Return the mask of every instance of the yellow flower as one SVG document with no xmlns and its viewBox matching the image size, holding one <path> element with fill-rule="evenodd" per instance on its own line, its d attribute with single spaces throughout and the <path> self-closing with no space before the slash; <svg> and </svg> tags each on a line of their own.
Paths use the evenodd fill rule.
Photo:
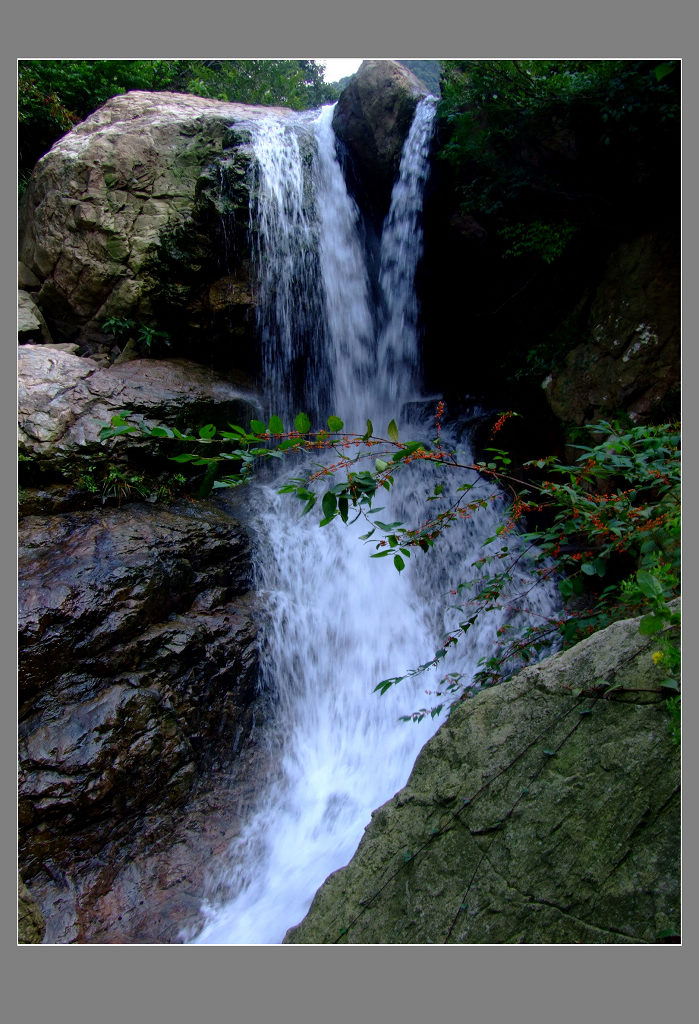
<svg viewBox="0 0 699 1024">
<path fill-rule="evenodd" d="M 655 651 L 652 655 L 652 659 L 656 665 L 664 659 L 664 651 Z"/>
</svg>

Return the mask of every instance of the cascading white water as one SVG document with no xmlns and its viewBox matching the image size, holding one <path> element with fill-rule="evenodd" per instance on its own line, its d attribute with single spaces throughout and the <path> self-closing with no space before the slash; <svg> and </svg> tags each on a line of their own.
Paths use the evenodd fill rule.
<svg viewBox="0 0 699 1024">
<path fill-rule="evenodd" d="M 402 153 L 398 179 L 393 190 L 390 209 L 383 228 L 381 242 L 380 283 L 386 306 L 386 318 L 378 341 L 377 382 L 387 408 L 410 397 L 415 386 L 418 367 L 417 336 L 417 320 L 418 310 L 414 284 L 416 268 L 422 252 L 422 232 L 420 222 L 424 187 L 429 171 L 428 155 L 436 103 L 433 97 L 428 97 L 419 104 Z"/>
<path fill-rule="evenodd" d="M 438 718 L 407 725 L 398 717 L 424 705 L 427 676 L 415 676 L 380 696 L 373 692 L 376 683 L 427 661 L 451 624 L 447 592 L 456 580 L 468 579 L 479 543 L 494 532 L 499 510 L 494 504 L 442 538 L 427 556 L 418 551 L 399 577 L 388 559 L 374 560 L 358 536 L 368 528 L 363 520 L 345 527 L 339 520 L 321 529 L 312 516 L 300 517 L 296 499 L 276 493 L 285 473 L 273 484 L 258 487 L 257 585 L 268 611 L 263 649 L 261 682 L 273 696 L 277 712 L 268 736 L 278 771 L 229 853 L 227 866 L 212 876 L 203 929 L 192 941 L 199 943 L 276 943 L 303 917 L 314 894 L 329 873 L 350 860 L 372 812 L 405 784 L 419 749 L 440 724 Z M 417 313 L 412 281 L 423 244 L 419 219 L 434 109 L 431 100 L 420 103 L 404 152 L 382 238 L 380 283 L 384 291 L 385 313 L 378 324 L 370 306 L 370 285 L 360 238 L 358 210 L 348 194 L 335 151 L 331 108 L 324 108 L 312 124 L 304 114 L 295 122 L 263 121 L 253 132 L 258 168 L 257 224 L 262 338 L 265 342 L 270 413 L 294 413 L 293 370 L 302 344 L 317 346 L 302 383 L 313 390 L 304 408 L 328 401 L 322 415 L 335 414 L 362 431 L 368 417 L 383 428 L 391 417 L 407 424 L 410 401 L 412 428 L 422 430 L 417 375 Z M 426 462 L 397 480 L 382 518 L 410 519 L 417 498 L 432 493 L 435 469 Z M 475 628 L 449 655 L 443 669 L 473 675 L 480 657 L 491 650 L 499 620 Z M 311 170 L 312 197 L 304 185 L 299 137 L 307 148 L 309 127 L 316 138 Z M 553 596 L 542 587 L 529 597 L 530 610 L 551 611 Z M 453 500 L 460 479 L 445 483 L 446 500 Z"/>
</svg>

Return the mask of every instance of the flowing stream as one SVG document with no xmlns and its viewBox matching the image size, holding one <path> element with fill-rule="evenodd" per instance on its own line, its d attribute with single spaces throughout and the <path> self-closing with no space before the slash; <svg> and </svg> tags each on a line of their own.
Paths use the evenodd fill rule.
<svg viewBox="0 0 699 1024">
<path fill-rule="evenodd" d="M 223 865 L 212 874 L 200 933 L 182 937 L 197 943 L 275 944 L 305 915 L 315 892 L 329 873 L 349 862 L 373 811 L 405 784 L 418 752 L 444 718 L 427 716 L 417 725 L 398 718 L 437 700 L 425 695 L 448 670 L 473 675 L 480 657 L 491 652 L 500 618 L 478 624 L 435 671 L 407 679 L 381 696 L 373 692 L 377 682 L 428 661 L 459 615 L 449 608 L 449 588 L 473 574 L 472 563 L 483 540 L 493 534 L 505 503 L 500 496 L 475 517 L 446 532 L 427 556 L 416 549 L 399 576 L 390 559 L 370 559 L 373 549 L 358 537 L 368 529 L 365 519 L 346 526 L 339 519 L 320 529 L 317 515 L 301 517 L 298 499 L 276 492 L 295 467 L 284 464 L 275 480 L 257 486 L 256 585 L 268 611 L 262 651 L 262 685 L 272 697 L 276 714 L 267 736 L 277 770 Z M 404 439 L 434 437 L 435 404 L 420 393 L 417 304 L 413 282 L 422 247 L 421 210 L 435 106 L 431 97 L 418 104 L 382 234 L 378 282 L 371 283 L 358 209 L 347 191 L 335 147 L 331 107 L 283 121 L 270 117 L 251 126 L 256 162 L 254 232 L 259 290 L 259 329 L 264 344 L 267 409 L 291 422 L 295 412 L 306 411 L 316 427 L 335 413 L 349 430 L 364 431 L 367 418 L 384 437 L 387 423 L 395 417 Z M 425 462 L 396 477 L 396 486 L 382 501 L 381 520 L 412 520 L 417 500 L 434 491 L 434 468 Z M 554 608 L 555 596 L 541 586 L 528 595 L 526 615 L 546 614 Z M 464 478 L 455 473 L 453 482 L 445 482 L 444 499 L 447 504 Z M 450 438 L 469 461 L 468 433 Z M 481 482 L 480 495 L 494 491 Z"/>
</svg>

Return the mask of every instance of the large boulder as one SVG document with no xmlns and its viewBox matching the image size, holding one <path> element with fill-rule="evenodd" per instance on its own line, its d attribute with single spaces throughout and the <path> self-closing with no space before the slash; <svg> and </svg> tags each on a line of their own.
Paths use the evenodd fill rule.
<svg viewBox="0 0 699 1024">
<path fill-rule="evenodd" d="M 587 339 L 569 352 L 561 369 L 553 373 L 544 383 L 547 399 L 555 415 L 567 425 L 581 425 L 625 411 L 633 421 L 641 423 L 679 413 L 680 367 L 680 279 L 677 247 L 667 239 L 651 233 L 619 245 L 609 256 L 602 279 L 592 297 L 586 327 Z"/>
<path fill-rule="evenodd" d="M 374 813 L 352 862 L 328 878 L 315 897 L 307 917 L 284 938 L 289 943 L 655 943 L 676 936 L 680 928 L 680 754 L 669 733 L 662 669 L 653 662 L 654 643 L 639 633 L 639 619 L 620 622 L 459 705 L 420 754 L 406 787 Z M 608 682 L 619 686 L 605 697 Z"/>
<path fill-rule="evenodd" d="M 333 128 L 349 154 L 355 187 L 363 207 L 376 216 L 380 223 L 388 211 L 392 188 L 398 172 L 403 145 L 409 131 L 419 99 L 428 94 L 427 88 L 406 68 L 392 60 L 365 60 L 342 93 L 337 103 L 333 117 Z"/>
<path fill-rule="evenodd" d="M 21 203 L 19 256 L 24 266 L 42 283 L 36 302 L 58 335 L 98 342 L 105 338 L 103 322 L 116 316 L 170 331 L 181 355 L 196 351 L 194 336 L 205 325 L 209 349 L 220 343 L 231 366 L 239 362 L 252 328 L 250 313 L 253 303 L 249 281 L 248 205 L 249 123 L 271 112 L 284 117 L 292 111 L 217 101 L 178 93 L 136 91 L 116 96 L 65 135 L 38 163 Z M 199 345 L 198 361 L 205 361 Z"/>
</svg>

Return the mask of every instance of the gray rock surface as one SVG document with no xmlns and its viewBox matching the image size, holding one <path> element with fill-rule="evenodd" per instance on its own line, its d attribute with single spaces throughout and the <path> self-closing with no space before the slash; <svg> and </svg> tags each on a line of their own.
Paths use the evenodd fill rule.
<svg viewBox="0 0 699 1024">
<path fill-rule="evenodd" d="M 638 633 L 638 619 L 619 622 L 460 705 L 422 750 L 406 787 L 375 812 L 350 865 L 332 874 L 317 893 L 307 917 L 285 937 L 289 943 L 654 943 L 680 928 L 680 755 L 669 734 L 662 670 L 651 660 L 656 641 Z M 595 685 L 602 679 L 620 685 L 605 698 Z"/>
</svg>

